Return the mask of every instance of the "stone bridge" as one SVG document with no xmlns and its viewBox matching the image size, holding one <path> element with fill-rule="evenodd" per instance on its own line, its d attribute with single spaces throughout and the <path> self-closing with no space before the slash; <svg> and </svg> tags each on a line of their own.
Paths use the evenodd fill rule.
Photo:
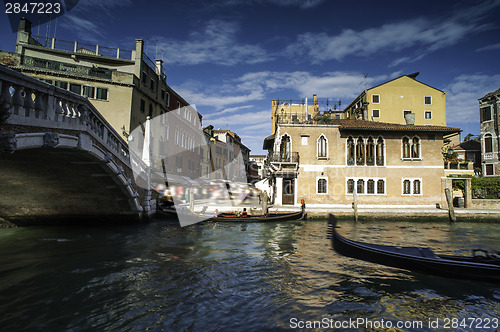
<svg viewBox="0 0 500 332">
<path fill-rule="evenodd" d="M 128 144 L 111 126 L 86 98 L 25 75 L 0 65 L 0 114 L 6 111 L 10 114 L 3 126 L 0 117 L 0 218 L 19 224 L 63 222 L 83 223 L 90 222 L 137 220 L 149 216 L 152 210 L 151 192 L 138 187 L 135 183 L 130 162 Z"/>
</svg>

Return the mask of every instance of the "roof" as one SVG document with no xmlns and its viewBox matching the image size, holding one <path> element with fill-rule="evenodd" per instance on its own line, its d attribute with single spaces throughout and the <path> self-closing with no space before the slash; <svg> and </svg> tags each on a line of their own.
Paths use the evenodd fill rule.
<svg viewBox="0 0 500 332">
<path fill-rule="evenodd" d="M 452 149 L 457 151 L 464 150 L 470 150 L 468 151 L 475 150 L 481 150 L 481 143 L 477 141 L 473 140 L 469 140 L 453 146 L 451 147 Z"/>
<path fill-rule="evenodd" d="M 450 127 L 445 126 L 425 125 L 412 125 L 400 124 L 388 123 L 373 121 L 362 120 L 346 119 L 338 119 L 332 121 L 332 125 L 338 125 L 340 130 L 364 130 L 387 131 L 406 131 L 433 132 L 445 132 L 449 133 L 454 132 L 459 132 L 462 130 L 460 128 Z"/>
<path fill-rule="evenodd" d="M 487 94 L 481 98 L 479 100 L 483 99 L 488 98 L 495 95 L 500 95 L 500 89 L 497 90 L 493 92 L 491 92 Z"/>
</svg>

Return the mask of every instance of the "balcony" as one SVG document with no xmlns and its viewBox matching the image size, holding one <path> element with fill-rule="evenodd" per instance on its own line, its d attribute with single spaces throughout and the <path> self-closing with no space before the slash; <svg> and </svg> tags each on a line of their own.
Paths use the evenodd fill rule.
<svg viewBox="0 0 500 332">
<path fill-rule="evenodd" d="M 269 154 L 267 157 L 267 167 L 271 173 L 289 173 L 296 174 L 298 170 L 299 164 L 299 156 L 298 152 L 294 152 L 290 153 L 279 153 Z"/>
</svg>

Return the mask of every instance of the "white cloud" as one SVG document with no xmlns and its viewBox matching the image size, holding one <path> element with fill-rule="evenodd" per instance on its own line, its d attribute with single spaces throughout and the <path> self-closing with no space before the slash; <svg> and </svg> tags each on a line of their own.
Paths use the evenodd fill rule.
<svg viewBox="0 0 500 332">
<path fill-rule="evenodd" d="M 480 52 L 481 51 L 487 51 L 496 50 L 500 50 L 500 43 L 496 44 L 494 44 L 485 46 L 476 50 L 476 51 Z"/>
<path fill-rule="evenodd" d="M 441 17 L 437 19 L 419 18 L 398 22 L 385 24 L 381 26 L 358 31 L 347 29 L 336 35 L 330 35 L 326 33 L 305 33 L 298 36 L 296 42 L 287 47 L 287 54 L 301 55 L 306 57 L 316 64 L 331 60 L 339 61 L 349 56 L 359 56 L 366 57 L 384 51 L 396 52 L 416 47 L 416 55 L 397 59 L 395 63 L 411 61 L 415 58 L 420 58 L 429 53 L 457 43 L 468 35 L 491 28 L 490 26 L 482 24 L 480 18 L 492 8 L 500 5 L 498 1 L 482 3 L 472 9 L 468 8 L 448 18 Z"/>
<path fill-rule="evenodd" d="M 325 2 L 327 0 L 221 0 L 217 1 L 211 1 L 209 5 L 216 6 L 226 6 L 247 5 L 262 4 L 264 5 L 269 4 L 286 7 L 298 7 L 304 9 L 312 8 L 317 6 Z"/>
<path fill-rule="evenodd" d="M 456 123 L 470 122 L 472 121 L 479 122 L 479 108 L 478 99 L 489 93 L 497 90 L 500 86 L 500 74 L 495 75 L 475 74 L 470 75 L 461 75 L 455 78 L 446 88 L 447 94 L 446 93 L 447 122 Z"/>
<path fill-rule="evenodd" d="M 225 114 L 232 113 L 236 112 L 243 109 L 247 109 L 253 107 L 250 105 L 244 105 L 246 106 L 241 106 L 229 108 L 224 109 L 224 110 L 217 112 L 211 113 L 204 115 L 204 119 L 208 119 Z"/>
<path fill-rule="evenodd" d="M 210 20 L 202 31 L 191 32 L 188 40 L 181 41 L 173 39 L 166 39 L 162 37 L 155 37 L 158 41 L 158 48 L 167 50 L 166 55 L 166 62 L 171 64 L 188 65 L 193 65 L 207 63 L 212 63 L 229 66 L 240 64 L 253 64 L 260 63 L 272 60 L 272 58 L 264 49 L 257 45 L 247 44 L 242 44 L 238 42 L 237 34 L 239 31 L 239 27 L 237 23 L 218 20 Z"/>
</svg>

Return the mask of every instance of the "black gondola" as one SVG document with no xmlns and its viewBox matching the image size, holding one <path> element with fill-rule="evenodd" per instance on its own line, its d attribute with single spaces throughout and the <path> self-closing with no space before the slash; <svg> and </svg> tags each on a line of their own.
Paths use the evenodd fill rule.
<svg viewBox="0 0 500 332">
<path fill-rule="evenodd" d="M 488 253 L 483 250 L 474 250 L 472 256 L 463 256 L 441 255 L 435 254 L 431 248 L 390 246 L 365 243 L 350 240 L 339 235 L 336 229 L 336 217 L 333 215 L 329 215 L 329 230 L 332 241 L 333 249 L 338 253 L 350 257 L 359 259 L 370 262 L 417 272 L 453 278 L 479 280 L 500 283 L 500 257 L 492 253 Z"/>
<path fill-rule="evenodd" d="M 269 213 L 261 215 L 248 215 L 244 217 L 235 213 L 220 213 L 215 216 L 196 214 L 193 216 L 199 217 L 208 221 L 217 222 L 270 222 L 287 221 L 303 219 L 305 215 L 305 210 L 304 208 L 297 212 L 275 213 Z M 168 206 L 164 206 L 157 204 L 157 213 L 162 216 L 172 220 L 178 220 L 178 213 L 179 213 L 173 205 Z M 189 218 L 190 211 L 186 208 L 182 208 L 180 213 L 185 215 Z"/>
</svg>

